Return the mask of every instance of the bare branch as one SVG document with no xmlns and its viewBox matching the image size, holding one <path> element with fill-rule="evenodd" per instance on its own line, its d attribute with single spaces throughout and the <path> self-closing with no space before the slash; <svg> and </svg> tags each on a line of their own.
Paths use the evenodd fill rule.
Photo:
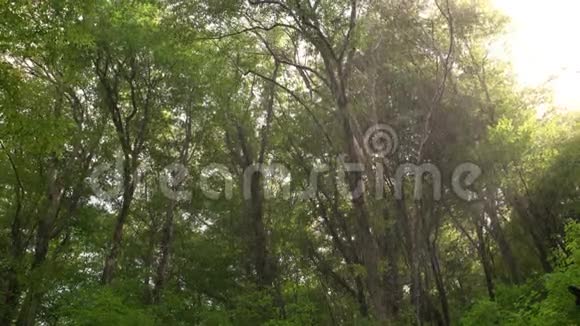
<svg viewBox="0 0 580 326">
<path fill-rule="evenodd" d="M 451 70 L 451 59 L 455 43 L 454 26 L 453 18 L 450 10 L 449 1 L 446 0 L 446 10 L 442 8 L 437 0 L 435 0 L 436 6 L 447 21 L 449 33 L 449 45 L 447 54 L 444 60 L 444 69 L 442 78 L 431 103 L 430 108 L 425 121 L 424 130 L 424 136 L 420 144 L 417 157 L 417 162 L 421 164 L 423 153 L 423 149 L 430 137 L 431 133 L 431 124 L 434 112 L 439 106 L 441 102 L 446 86 L 447 81 Z"/>
</svg>

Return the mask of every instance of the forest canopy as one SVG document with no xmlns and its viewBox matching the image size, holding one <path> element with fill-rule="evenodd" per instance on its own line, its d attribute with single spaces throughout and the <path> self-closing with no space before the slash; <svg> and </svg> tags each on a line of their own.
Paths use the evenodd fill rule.
<svg viewBox="0 0 580 326">
<path fill-rule="evenodd" d="M 486 0 L 87 0 L 0 0 L 0 325 L 577 325 L 580 320 L 580 114 L 557 107 L 548 88 L 521 88 L 510 65 L 490 53 L 509 21 Z"/>
</svg>

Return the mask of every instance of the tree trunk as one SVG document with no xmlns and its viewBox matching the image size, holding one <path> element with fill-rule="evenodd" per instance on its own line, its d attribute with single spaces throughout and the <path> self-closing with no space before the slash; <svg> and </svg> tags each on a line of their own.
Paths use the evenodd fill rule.
<svg viewBox="0 0 580 326">
<path fill-rule="evenodd" d="M 41 277 L 41 272 L 39 269 L 43 264 L 47 256 L 50 238 L 50 230 L 46 222 L 41 221 L 38 226 L 36 243 L 35 246 L 35 254 L 31 268 L 31 272 L 32 283 L 29 288 L 21 308 L 16 325 L 21 326 L 34 326 L 36 315 L 40 306 L 44 290 Z"/>
<path fill-rule="evenodd" d="M 357 297 L 356 298 L 359 308 L 359 312 L 363 318 L 367 318 L 369 317 L 369 313 L 368 306 L 365 295 L 365 291 L 363 282 L 361 278 L 357 276 L 355 280 L 356 289 L 356 293 Z"/>
<path fill-rule="evenodd" d="M 376 319 L 381 322 L 386 322 L 389 318 L 386 305 L 386 300 L 383 281 L 379 269 L 380 254 L 377 242 L 375 237 L 372 233 L 370 227 L 369 216 L 366 205 L 365 199 L 363 175 L 361 172 L 351 172 L 347 174 L 347 181 L 354 210 L 356 225 L 355 223 L 356 238 L 363 264 L 366 270 L 366 278 L 373 314 Z M 348 140 L 347 151 L 349 157 L 359 164 L 363 161 L 359 152 L 360 150 L 349 117 L 349 112 L 347 99 L 343 89 L 341 93 L 335 94 L 337 97 L 337 105 L 341 113 L 343 126 L 346 139 Z"/>
<path fill-rule="evenodd" d="M 549 273 L 553 271 L 553 269 L 549 261 L 548 252 L 542 235 L 546 233 L 542 229 L 543 225 L 539 219 L 534 214 L 529 204 L 525 198 L 519 197 L 513 197 L 510 201 L 515 210 L 522 220 L 524 225 L 528 230 L 532 238 L 532 242 L 536 250 L 537 255 L 544 272 Z"/>
<path fill-rule="evenodd" d="M 113 279 L 117 265 L 117 261 L 122 243 L 123 229 L 130 211 L 130 207 L 134 196 L 134 192 L 135 188 L 132 177 L 133 172 L 128 169 L 128 162 L 125 162 L 124 177 L 124 191 L 121 209 L 118 214 L 116 221 L 110 250 L 106 258 L 101 279 L 101 284 L 110 284 Z"/>
<path fill-rule="evenodd" d="M 477 248 L 485 276 L 488 295 L 491 301 L 495 301 L 495 293 L 493 279 L 492 270 L 492 266 L 490 261 L 489 252 L 485 240 L 483 230 L 483 222 L 480 217 L 477 217 L 475 225 L 476 229 L 477 239 Z"/>
<path fill-rule="evenodd" d="M 441 273 L 440 266 L 436 251 L 434 244 L 429 245 L 429 252 L 431 263 L 432 270 L 434 275 L 435 282 L 440 301 L 443 314 L 444 322 L 446 326 L 450 325 L 450 317 L 448 300 L 444 282 L 443 277 Z"/>
<path fill-rule="evenodd" d="M 398 218 L 394 215 L 390 214 L 388 209 L 385 207 L 383 211 L 384 220 L 387 227 L 385 234 L 379 238 L 380 247 L 382 248 L 387 262 L 387 267 L 384 272 L 383 279 L 385 283 L 385 297 L 389 315 L 395 320 L 398 316 L 401 302 L 403 297 L 402 288 L 400 283 L 399 264 L 399 257 L 397 251 L 397 241 L 398 239 L 397 232 L 400 228 Z"/>
<path fill-rule="evenodd" d="M 168 269 L 170 263 L 171 247 L 173 239 L 175 202 L 171 202 L 168 208 L 162 231 L 162 236 L 160 244 L 161 253 L 154 282 L 153 297 L 153 303 L 160 303 L 163 290 L 165 286 L 167 277 Z"/>
<path fill-rule="evenodd" d="M 46 214 L 41 217 L 36 232 L 36 237 L 33 261 L 31 267 L 30 273 L 32 281 L 29 287 L 18 317 L 16 324 L 19 326 L 33 326 L 45 290 L 44 287 L 41 267 L 43 266 L 48 254 L 49 244 L 51 239 L 53 226 L 60 206 L 62 195 L 62 188 L 57 185 L 57 172 L 55 168 L 51 168 L 48 195 L 48 205 L 46 209 Z"/>
<path fill-rule="evenodd" d="M 518 265 L 510 245 L 502 229 L 498 214 L 497 213 L 496 199 L 495 194 L 496 190 L 488 190 L 488 197 L 485 206 L 485 211 L 489 217 L 491 233 L 494 239 L 497 243 L 501 253 L 501 255 L 509 271 L 512 282 L 516 284 L 521 283 L 521 277 Z"/>
<path fill-rule="evenodd" d="M 154 261 L 154 253 L 156 241 L 156 235 L 157 227 L 152 220 L 151 223 L 149 235 L 149 239 L 144 257 L 143 258 L 144 264 L 143 264 L 145 276 L 143 281 L 144 289 L 144 303 L 149 304 L 154 303 L 154 287 L 153 290 L 150 286 L 152 275 L 152 268 Z"/>
<path fill-rule="evenodd" d="M 251 229 L 253 241 L 251 245 L 254 258 L 254 265 L 256 272 L 258 286 L 264 289 L 271 287 L 273 284 L 274 279 L 273 270 L 269 253 L 268 246 L 267 232 L 265 228 L 263 212 L 263 197 L 262 187 L 263 185 L 260 173 L 254 173 L 252 176 L 251 192 L 252 196 L 249 200 L 249 205 L 251 224 Z"/>
<path fill-rule="evenodd" d="M 0 325 L 11 325 L 14 316 L 14 312 L 17 308 L 18 302 L 20 295 L 20 284 L 18 281 L 18 276 L 17 272 L 15 268 L 11 266 L 9 271 L 7 273 L 7 285 L 4 291 L 4 295 L 2 309 L 0 309 Z"/>
<path fill-rule="evenodd" d="M 14 312 L 16 311 L 21 291 L 20 284 L 18 277 L 18 265 L 22 263 L 23 253 L 22 235 L 20 229 L 21 196 L 17 194 L 17 209 L 11 227 L 11 243 L 12 247 L 11 254 L 12 261 L 7 272 L 6 279 L 7 284 L 4 293 L 2 309 L 0 309 L 0 325 L 10 325 L 14 317 Z"/>
<path fill-rule="evenodd" d="M 399 314 L 401 302 L 403 297 L 402 288 L 400 283 L 399 266 L 398 256 L 396 252 L 396 229 L 393 225 L 387 232 L 386 246 L 385 250 L 388 262 L 386 273 L 384 277 L 386 283 L 387 297 L 387 304 L 389 308 L 389 313 L 395 320 Z"/>
</svg>

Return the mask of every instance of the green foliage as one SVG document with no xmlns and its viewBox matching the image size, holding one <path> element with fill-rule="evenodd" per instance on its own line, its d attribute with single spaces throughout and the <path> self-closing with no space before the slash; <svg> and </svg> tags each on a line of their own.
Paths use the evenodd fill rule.
<svg viewBox="0 0 580 326">
<path fill-rule="evenodd" d="M 76 291 L 72 291 L 67 295 L 68 299 L 66 304 L 59 313 L 59 324 L 66 325 L 103 326 L 107 325 L 138 326 L 158 325 L 154 316 L 149 312 L 141 307 L 129 304 L 125 300 L 120 294 L 115 292 L 113 289 L 93 286 L 88 286 Z"/>
<path fill-rule="evenodd" d="M 580 319 L 580 311 L 575 303 L 575 299 L 568 290 L 568 286 L 577 286 L 580 281 L 580 246 L 580 222 L 570 222 L 566 228 L 566 248 L 569 255 L 558 254 L 565 256 L 555 271 L 538 277 L 529 281 L 525 284 L 517 286 L 503 286 L 497 289 L 497 301 L 490 301 L 486 299 L 478 300 L 461 319 L 461 325 L 532 325 L 536 326 L 547 325 L 575 325 Z"/>
<path fill-rule="evenodd" d="M 487 1 L 358 1 L 346 0 L 238 1 L 230 0 L 160 1 L 0 0 L 0 285 L 0 324 L 39 325 L 326 325 L 441 324 L 448 313 L 449 324 L 482 325 L 569 325 L 580 319 L 566 286 L 580 283 L 580 168 L 579 116 L 551 111 L 539 118 L 536 109 L 553 106 L 544 90 L 519 90 L 507 64 L 490 59 L 488 47 L 507 22 Z M 405 181 L 403 199 L 391 198 L 399 165 L 418 160 L 438 166 L 443 180 L 441 200 L 409 198 L 414 184 Z M 244 195 L 245 169 L 254 164 L 281 163 L 291 171 L 292 179 L 251 178 L 281 195 L 284 184 L 294 191 L 288 198 L 264 196 L 259 186 L 250 200 Z M 386 160 L 374 160 L 362 147 L 364 130 L 378 123 L 387 123 L 397 130 L 399 149 Z M 484 173 L 472 187 L 479 200 L 470 204 L 454 196 L 451 175 L 458 164 L 468 161 L 479 164 Z M 199 186 L 209 164 L 229 171 L 233 198 L 209 199 Z M 364 167 L 362 200 L 350 200 L 347 187 L 360 176 L 350 173 L 348 182 L 337 181 L 338 157 Z M 175 175 L 166 168 L 178 162 L 190 175 L 169 187 L 191 193 L 190 200 L 172 200 L 160 182 Z M 312 167 L 326 164 L 332 168 L 318 175 L 314 197 L 303 201 L 297 194 L 312 184 Z M 110 190 L 119 185 L 123 193 L 101 196 L 92 187 L 96 183 Z M 115 253 L 111 282 L 102 278 L 104 266 Z M 208 182 L 213 190 L 223 190 L 223 178 L 214 174 Z M 510 259 L 522 277 L 510 280 Z M 377 162 L 384 168 L 384 178 L 373 178 Z M 380 183 L 389 195 L 380 198 L 373 192 Z M 551 257 L 538 257 L 559 248 Z"/>
</svg>

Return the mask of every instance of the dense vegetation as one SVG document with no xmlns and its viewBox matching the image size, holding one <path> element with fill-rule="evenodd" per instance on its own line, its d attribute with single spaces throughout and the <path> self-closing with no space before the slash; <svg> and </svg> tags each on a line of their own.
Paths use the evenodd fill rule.
<svg viewBox="0 0 580 326">
<path fill-rule="evenodd" d="M 576 325 L 580 319 L 573 286 L 580 286 L 580 117 L 553 105 L 547 90 L 518 88 L 508 65 L 488 53 L 507 21 L 484 1 L 450 0 L 144 0 L 140 1 L 0 0 L 0 325 Z M 401 181 L 402 172 L 414 172 L 411 163 L 426 168 Z M 378 125 L 383 133 L 369 138 Z"/>
</svg>

